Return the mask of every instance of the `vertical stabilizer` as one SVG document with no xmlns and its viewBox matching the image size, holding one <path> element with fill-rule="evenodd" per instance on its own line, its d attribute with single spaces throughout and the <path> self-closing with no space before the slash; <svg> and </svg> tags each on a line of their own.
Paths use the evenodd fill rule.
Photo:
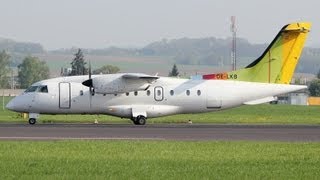
<svg viewBox="0 0 320 180">
<path fill-rule="evenodd" d="M 260 57 L 243 69 L 235 71 L 225 73 L 204 75 L 202 79 L 227 79 L 241 81 L 257 82 L 268 83 L 273 83 L 288 84 L 290 83 L 297 64 L 298 62 L 307 37 L 309 30 L 310 32 L 311 23 L 305 22 L 295 23 L 289 24 L 283 27 L 272 42 Z"/>
</svg>

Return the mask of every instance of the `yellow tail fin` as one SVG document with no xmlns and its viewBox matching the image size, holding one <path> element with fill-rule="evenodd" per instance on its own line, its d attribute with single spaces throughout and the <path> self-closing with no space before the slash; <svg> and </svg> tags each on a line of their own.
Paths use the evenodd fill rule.
<svg viewBox="0 0 320 180">
<path fill-rule="evenodd" d="M 227 79 L 252 82 L 275 83 L 288 84 L 290 83 L 297 64 L 299 60 L 306 38 L 311 26 L 311 23 L 305 22 L 295 23 L 289 24 L 283 27 L 275 38 L 272 42 L 260 57 L 243 69 L 226 73 L 219 74 L 220 79 Z M 211 78 L 217 76 L 211 75 L 204 75 L 203 78 L 206 79 L 219 79 L 217 78 Z"/>
</svg>

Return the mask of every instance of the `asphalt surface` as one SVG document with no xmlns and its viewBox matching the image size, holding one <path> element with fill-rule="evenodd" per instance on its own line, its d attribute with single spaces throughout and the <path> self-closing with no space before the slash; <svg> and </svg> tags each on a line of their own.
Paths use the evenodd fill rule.
<svg viewBox="0 0 320 180">
<path fill-rule="evenodd" d="M 0 124 L 0 140 L 57 140 L 72 139 L 107 140 L 117 139 L 134 140 L 200 140 L 204 141 L 221 140 L 235 141 L 240 140 L 265 141 L 320 141 L 320 126 L 302 125 L 209 125 L 205 124 L 201 125 L 191 124 L 148 125 L 142 126 L 118 124 L 38 124 L 34 125 L 24 124 Z"/>
</svg>

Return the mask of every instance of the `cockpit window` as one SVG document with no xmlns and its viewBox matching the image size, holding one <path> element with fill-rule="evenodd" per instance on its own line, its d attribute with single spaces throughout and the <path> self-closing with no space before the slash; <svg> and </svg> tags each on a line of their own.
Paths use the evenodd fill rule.
<svg viewBox="0 0 320 180">
<path fill-rule="evenodd" d="M 38 86 L 32 86 L 25 90 L 26 93 L 31 92 L 35 92 L 37 90 Z"/>
<path fill-rule="evenodd" d="M 29 87 L 26 91 L 25 89 L 25 93 L 35 92 L 48 93 L 48 89 L 46 85 L 42 85 L 44 86 L 33 86 Z"/>
<path fill-rule="evenodd" d="M 47 93 L 48 93 L 48 89 L 47 86 L 39 86 L 38 91 L 38 92 Z"/>
</svg>

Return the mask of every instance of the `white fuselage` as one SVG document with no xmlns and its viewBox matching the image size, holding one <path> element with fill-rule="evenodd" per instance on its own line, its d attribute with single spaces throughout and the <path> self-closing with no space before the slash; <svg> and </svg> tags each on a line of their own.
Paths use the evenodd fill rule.
<svg viewBox="0 0 320 180">
<path fill-rule="evenodd" d="M 81 83 L 86 80 L 88 76 L 75 76 L 73 77 L 63 77 L 46 80 L 36 83 L 32 86 L 40 86 L 47 85 L 48 92 L 26 92 L 15 98 L 7 105 L 7 108 L 19 112 L 23 112 L 43 114 L 106 114 L 126 118 L 130 118 L 142 115 L 149 118 L 184 113 L 199 113 L 226 109 L 239 106 L 251 101 L 257 100 L 307 88 L 304 86 L 245 82 L 238 81 L 222 80 L 194 80 L 173 78 L 161 77 L 152 83 L 146 90 L 142 90 L 135 92 L 112 94 L 96 94 L 90 97 L 90 89 Z M 110 83 L 111 88 L 120 88 L 117 83 L 114 84 Z M 117 75 L 110 75 L 111 79 Z"/>
</svg>

